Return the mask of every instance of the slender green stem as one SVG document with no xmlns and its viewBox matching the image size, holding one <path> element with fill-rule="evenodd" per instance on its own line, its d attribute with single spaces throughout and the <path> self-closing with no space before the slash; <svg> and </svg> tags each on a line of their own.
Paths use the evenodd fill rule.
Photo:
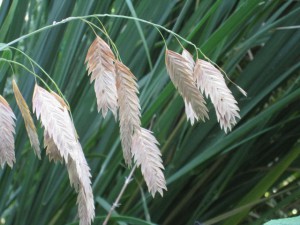
<svg viewBox="0 0 300 225">
<path fill-rule="evenodd" d="M 80 20 L 85 22 L 91 26 L 94 26 L 101 30 L 109 39 L 112 44 L 114 49 L 116 49 L 115 45 L 109 37 L 109 36 L 106 30 L 104 31 L 102 30 L 94 24 L 86 20 L 90 18 L 107 17 L 123 19 L 133 20 L 137 21 L 153 26 L 158 30 L 161 29 L 173 35 L 178 41 L 182 47 L 183 47 L 179 40 L 179 39 L 191 45 L 202 54 L 204 58 L 219 68 L 222 73 L 226 76 L 228 80 L 234 84 L 243 94 L 245 93 L 239 86 L 229 79 L 227 75 L 217 64 L 213 62 L 193 43 L 184 38 L 178 34 L 172 31 L 161 25 L 142 19 L 134 17 L 121 15 L 109 14 L 95 14 L 91 15 L 74 17 L 69 17 L 58 22 L 54 21 L 53 24 L 49 25 L 46 26 L 27 34 L 20 37 L 0 47 L 0 51 L 20 41 L 43 31 L 54 27 L 71 21 Z M 163 37 L 163 36 L 159 30 L 160 35 Z M 163 38 L 165 45 L 166 45 L 164 38 Z M 117 55 L 119 55 L 117 51 L 116 50 Z M 100 24 L 104 27 L 102 23 Z M 197 58 L 198 56 L 198 51 L 197 53 Z M 92 28 L 94 32 L 95 33 L 94 29 Z"/>
<path fill-rule="evenodd" d="M 160 28 L 155 27 L 158 32 L 160 35 L 163 41 L 166 48 L 167 48 L 167 44 L 165 39 L 160 30 L 158 29 Z"/>
<path fill-rule="evenodd" d="M 11 69 L 13 74 L 15 74 L 13 67 L 11 63 L 9 63 L 10 69 Z"/>
<path fill-rule="evenodd" d="M 174 36 L 177 41 L 183 50 L 184 49 L 185 49 L 181 42 L 179 40 L 176 36 Z"/>
<path fill-rule="evenodd" d="M 13 64 L 17 65 L 21 67 L 27 71 L 32 74 L 42 82 L 49 91 L 51 91 L 51 89 L 43 79 L 35 73 L 29 69 L 24 65 L 18 62 L 11 60 L 6 59 L 4 58 L 0 58 L 0 61 L 2 61 Z"/>
<path fill-rule="evenodd" d="M 103 32 L 106 37 L 107 37 L 109 41 L 112 46 L 113 50 L 115 53 L 118 60 L 122 62 L 120 55 L 117 49 L 116 45 L 112 40 L 105 27 L 101 21 L 98 17 L 94 17 L 100 24 L 101 25 L 104 32 Z"/>
<path fill-rule="evenodd" d="M 181 43 L 179 41 L 179 39 L 190 45 L 191 45 L 197 50 L 198 50 L 203 57 L 214 65 L 225 75 L 228 80 L 232 83 L 246 96 L 246 92 L 231 80 L 229 78 L 225 72 L 225 71 L 221 69 L 218 65 L 210 60 L 195 44 L 190 41 L 189 41 L 178 34 L 172 31 L 161 25 L 142 19 L 134 17 L 121 15 L 111 14 L 92 14 L 94 15 L 81 16 L 73 17 L 69 17 L 58 22 L 54 21 L 53 24 L 43 27 L 32 32 L 22 36 L 0 47 L 0 51 L 20 41 L 43 31 L 54 27 L 71 21 L 80 20 L 85 22 L 91 26 L 94 26 L 101 30 L 105 35 L 109 38 L 110 42 L 113 43 L 109 37 L 109 36 L 105 29 L 105 31 L 103 31 L 94 24 L 86 20 L 90 18 L 107 17 L 123 19 L 133 20 L 137 21 L 153 26 L 158 30 L 160 29 L 165 31 L 171 34 L 176 38 L 182 47 L 183 47 Z M 116 48 L 115 44 L 111 44 L 113 45 L 114 50 L 116 50 Z M 116 51 L 117 55 L 119 56 L 118 52 Z M 162 37 L 164 36 L 159 32 Z M 198 57 L 198 51 L 197 53 L 197 59 Z M 104 25 L 101 22 L 102 26 Z M 166 45 L 164 38 L 163 39 Z M 95 33 L 94 29 L 93 30 Z"/>
<path fill-rule="evenodd" d="M 70 106 L 68 102 L 65 97 L 56 83 L 51 77 L 37 62 L 24 52 L 21 50 L 17 48 L 10 46 L 9 48 L 13 49 L 13 50 L 17 51 L 25 56 L 30 62 L 33 68 L 34 74 L 36 74 L 34 70 L 34 68 L 32 64 L 32 63 L 40 69 L 47 77 L 53 84 L 59 94 L 64 100 L 68 107 L 70 108 Z"/>
<path fill-rule="evenodd" d="M 145 196 L 142 186 L 139 182 L 137 182 L 140 190 L 142 200 L 143 204 L 144 212 L 146 220 L 146 221 L 151 222 L 151 219 L 149 211 L 147 204 L 146 196 Z"/>
<path fill-rule="evenodd" d="M 7 47 L 12 45 L 20 41 L 43 31 L 54 27 L 71 21 L 87 19 L 97 17 L 107 17 L 123 19 L 133 20 L 141 22 L 158 28 L 164 30 L 169 33 L 187 43 L 188 44 L 192 45 L 196 49 L 200 50 L 201 49 L 197 48 L 195 44 L 189 41 L 178 34 L 172 31 L 161 25 L 142 19 L 134 17 L 121 15 L 111 14 L 92 14 L 94 15 L 81 16 L 73 17 L 69 17 L 58 22 L 54 21 L 53 24 L 49 25 L 46 26 L 27 34 L 20 37 L 0 47 L 0 51 L 6 48 Z M 204 57 L 206 57 L 202 51 L 200 51 L 201 55 L 202 53 Z"/>
<path fill-rule="evenodd" d="M 100 18 L 95 17 L 100 23 L 103 29 L 102 29 L 95 24 L 85 19 L 80 19 L 84 22 L 88 24 L 93 31 L 96 37 L 97 35 L 97 34 L 94 28 L 94 27 L 104 34 L 109 40 L 112 46 L 114 51 L 117 56 L 117 58 L 121 61 L 119 53 L 115 44 L 110 37 L 104 26 L 100 20 L 98 19 Z"/>
<path fill-rule="evenodd" d="M 34 68 L 34 66 L 31 60 L 29 60 L 30 66 L 31 64 L 32 70 L 35 74 L 36 72 Z M 23 55 L 28 56 L 25 54 L 26 53 L 18 49 L 17 51 L 21 52 Z M 16 49 L 15 50 L 17 49 L 11 46 L 10 48 L 12 49 Z"/>
<path fill-rule="evenodd" d="M 177 124 L 176 128 L 172 131 L 171 135 L 169 136 L 162 149 L 161 150 L 162 153 L 164 153 L 166 149 L 167 149 L 174 139 L 175 136 L 180 129 L 183 124 L 184 124 L 185 120 L 185 115 L 182 115 L 178 123 Z"/>
<path fill-rule="evenodd" d="M 129 175 L 126 179 L 122 188 L 117 198 L 111 207 L 111 208 L 103 223 L 103 225 L 106 225 L 108 222 L 112 214 L 116 207 L 120 206 L 119 205 L 120 200 L 122 196 L 123 195 L 126 188 L 132 179 L 133 174 L 136 168 L 137 168 L 137 164 L 135 164 L 131 170 Z"/>
<path fill-rule="evenodd" d="M 94 26 L 99 29 L 102 30 L 99 28 L 93 23 L 85 19 L 81 19 L 81 20 L 89 25 L 96 37 L 97 35 L 97 34 L 93 27 Z"/>
<path fill-rule="evenodd" d="M 87 20 L 83 19 L 81 20 L 83 21 L 89 25 L 93 31 L 95 35 L 95 36 L 99 36 L 98 35 L 95 31 L 93 27 L 97 28 L 100 32 L 101 32 L 108 38 L 110 43 L 111 43 L 114 53 L 115 52 L 117 59 L 119 59 L 121 61 L 119 53 L 116 46 L 108 34 L 104 26 L 98 18 L 96 17 L 99 21 L 102 26 L 103 29 L 102 29 L 95 24 Z"/>
</svg>

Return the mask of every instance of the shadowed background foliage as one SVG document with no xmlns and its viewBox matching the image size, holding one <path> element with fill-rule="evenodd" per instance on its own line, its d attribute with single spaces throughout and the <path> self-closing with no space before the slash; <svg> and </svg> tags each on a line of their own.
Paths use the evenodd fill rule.
<svg viewBox="0 0 300 225">
<path fill-rule="evenodd" d="M 300 109 L 300 83 L 299 78 L 300 56 L 300 1 L 284 1 L 258 0 L 195 1 L 127 0 L 106 1 L 30 0 L 3 0 L 0 9 L 0 43 L 7 43 L 21 36 L 44 26 L 71 16 L 107 13 L 134 16 L 162 25 L 195 43 L 211 59 L 224 69 L 229 77 L 248 92 L 248 97 L 242 96 L 233 85 L 229 85 L 239 103 L 242 118 L 232 132 L 226 135 L 220 129 L 210 102 L 210 121 L 192 126 L 186 122 L 183 101 L 169 80 L 164 63 L 164 44 L 156 29 L 151 26 L 123 19 L 111 18 L 100 18 L 119 50 L 122 60 L 139 79 L 143 126 L 152 129 L 161 145 L 169 191 L 163 197 L 157 196 L 153 199 L 148 193 L 138 170 L 121 199 L 121 204 L 111 220 L 111 224 L 195 224 L 199 223 L 232 225 L 239 224 L 261 224 L 269 219 L 290 216 L 300 211 L 299 165 Z M 95 224 L 100 224 L 119 193 L 130 170 L 124 165 L 119 137 L 119 126 L 111 114 L 104 120 L 97 112 L 94 91 L 89 82 L 84 62 L 88 47 L 95 37 L 88 25 L 78 20 L 61 25 L 30 37 L 14 45 L 34 59 L 51 75 L 69 101 L 76 128 L 86 156 L 91 168 L 96 210 Z M 41 161 L 35 157 L 29 143 L 21 116 L 12 94 L 11 83 L 12 71 L 7 64 L 0 62 L 0 90 L 13 108 L 18 118 L 16 137 L 16 163 L 13 169 L 6 167 L 0 170 L 0 223 L 22 225 L 77 224 L 76 194 L 69 184 L 68 176 L 63 165 L 49 163 L 43 150 Z M 34 82 L 33 77 L 21 68 L 12 66 L 21 91 L 30 106 Z M 1 51 L 1 57 L 17 61 L 31 68 L 25 56 L 13 51 Z M 172 35 L 162 32 L 170 49 L 181 52 L 181 47 Z M 195 49 L 181 42 L 195 56 Z M 39 69 L 35 68 L 36 73 L 47 79 Z M 40 138 L 42 141 L 42 130 L 38 124 Z M 100 26 L 96 19 L 92 20 Z"/>
</svg>

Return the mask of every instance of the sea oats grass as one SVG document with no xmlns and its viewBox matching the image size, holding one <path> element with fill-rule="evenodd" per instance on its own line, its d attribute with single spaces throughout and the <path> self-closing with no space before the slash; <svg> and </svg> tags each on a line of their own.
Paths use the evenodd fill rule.
<svg viewBox="0 0 300 225">
<path fill-rule="evenodd" d="M 40 160 L 41 158 L 41 154 L 40 145 L 36 129 L 28 106 L 19 89 L 15 80 L 12 81 L 14 95 L 18 106 L 21 112 L 21 114 L 24 120 L 26 130 L 32 147 L 35 153 Z"/>
<path fill-rule="evenodd" d="M 114 64 L 115 60 L 115 57 L 109 46 L 108 46 L 104 40 L 97 36 L 93 43 L 91 45 L 86 56 L 86 61 L 88 70 L 88 74 L 91 74 L 90 82 L 94 82 L 94 86 L 95 92 L 97 99 L 98 113 L 101 109 L 104 119 L 109 109 L 113 114 L 117 120 L 117 113 L 118 105 L 117 101 L 118 99 L 116 85 L 116 72 Z"/>
<path fill-rule="evenodd" d="M 124 158 L 127 165 L 131 165 L 131 161 L 132 155 L 131 151 L 132 143 L 132 137 L 135 132 L 140 129 L 141 124 L 140 117 L 141 117 L 140 110 L 140 106 L 139 99 L 137 95 L 138 93 L 138 89 L 135 76 L 131 72 L 128 67 L 126 67 L 122 62 L 116 61 L 117 86 L 118 98 L 119 110 L 120 132 L 120 136 L 122 145 L 123 153 Z"/>
<path fill-rule="evenodd" d="M 237 105 L 237 102 L 229 89 L 226 84 L 223 76 L 219 70 L 210 63 L 203 60 L 198 59 L 195 66 L 194 75 L 198 87 L 202 93 L 205 93 L 206 97 L 210 97 L 215 109 L 218 121 L 222 130 L 223 128 L 226 133 L 231 130 L 233 126 L 237 123 L 236 118 L 240 119 L 239 112 L 238 114 L 239 109 Z"/>
<path fill-rule="evenodd" d="M 96 37 L 88 49 L 85 59 L 87 74 L 90 78 L 90 83 L 94 83 L 94 91 L 96 96 L 97 110 L 105 119 L 110 113 L 119 121 L 121 146 L 125 163 L 130 168 L 134 164 L 130 177 L 132 177 L 136 167 L 140 167 L 141 172 L 150 194 L 154 197 L 157 192 L 162 196 L 167 189 L 167 184 L 164 173 L 164 166 L 161 152 L 159 148 L 159 143 L 150 129 L 143 128 L 141 120 L 142 116 L 139 96 L 139 87 L 137 78 L 122 61 L 121 56 L 105 28 L 99 28 L 93 23 L 86 20 L 88 17 L 71 17 L 67 19 L 32 32 L 31 35 L 75 19 L 79 19 L 90 25 Z M 54 80 L 31 58 L 25 53 L 17 49 L 31 62 L 32 70 L 28 69 L 25 65 L 11 60 L 2 60 L 8 63 L 20 66 L 35 76 L 46 88 L 41 87 L 36 79 L 32 100 L 33 111 L 43 128 L 44 149 L 50 161 L 59 162 L 66 165 L 70 183 L 77 193 L 78 216 L 80 225 L 90 225 L 95 217 L 95 208 L 90 169 L 79 140 L 71 114 L 71 108 Z M 168 49 L 166 41 L 162 35 L 165 46 L 165 61 L 166 71 L 175 87 L 183 99 L 187 120 L 193 125 L 200 120 L 204 122 L 209 119 L 208 110 L 203 95 L 210 98 L 215 108 L 218 122 L 225 133 L 231 130 L 239 118 L 237 102 L 226 84 L 222 72 L 210 62 L 196 58 L 196 63 L 193 55 L 184 48 L 181 54 Z M 4 134 L 0 138 L 0 163 L 2 168 L 6 162 L 11 168 L 15 162 L 14 141 L 15 115 L 4 98 L 0 95 L 0 131 Z M 37 132 L 28 106 L 15 81 L 13 80 L 13 90 L 16 101 L 24 120 L 30 143 L 37 157 L 41 159 L 40 145 Z M 200 50 L 192 43 L 173 32 L 160 25 L 136 18 L 136 20 L 166 31 L 175 36 L 175 38 L 193 46 L 196 52 Z M 38 67 L 50 80 L 57 90 L 57 93 L 51 90 L 47 83 L 34 71 L 34 65 Z M 28 37 L 29 35 L 24 36 L 0 47 L 2 49 Z M 118 204 L 130 179 L 127 179 L 116 201 Z M 96 34 L 99 29 L 109 41 L 109 44 Z M 107 222 L 112 212 L 117 206 L 113 205 L 105 221 Z M 131 17 L 119 16 L 121 18 L 129 19 Z"/>
<path fill-rule="evenodd" d="M 65 101 L 57 95 L 49 92 L 36 84 L 34 91 L 33 98 L 33 110 L 36 114 L 37 118 L 40 119 L 45 131 L 45 141 L 46 151 L 50 160 L 59 161 L 65 161 L 69 175 L 71 186 L 73 186 L 78 195 L 77 199 L 78 209 L 78 213 L 80 220 L 80 225 L 90 225 L 95 216 L 93 192 L 92 193 L 90 169 L 83 153 L 83 151 L 78 139 L 76 131 L 65 103 L 61 103 Z"/>
<path fill-rule="evenodd" d="M 172 82 L 186 102 L 189 109 L 194 113 L 190 113 L 196 115 L 196 119 L 200 118 L 203 121 L 205 121 L 205 118 L 208 119 L 208 110 L 205 104 L 206 103 L 202 95 L 196 87 L 193 77 L 193 64 L 190 60 L 190 58 L 187 59 L 183 56 L 173 51 L 166 49 L 166 65 L 168 73 Z"/>
<path fill-rule="evenodd" d="M 124 159 L 126 164 L 130 167 L 132 163 L 132 157 L 139 167 L 140 166 L 149 191 L 154 196 L 157 191 L 163 196 L 163 189 L 167 190 L 166 183 L 162 170 L 164 168 L 162 163 L 161 154 L 157 146 L 158 143 L 154 136 L 147 130 L 141 127 L 141 108 L 138 96 L 138 85 L 135 77 L 128 67 L 124 65 L 121 61 L 117 60 L 114 56 L 108 45 L 98 35 L 88 50 L 86 58 L 88 74 L 92 73 L 91 81 L 97 77 L 101 83 L 99 86 L 103 86 L 112 96 L 115 96 L 114 90 L 117 90 L 117 101 L 117 105 L 109 108 L 115 116 L 117 108 L 118 111 L 120 126 L 120 135 Z M 106 96 L 104 92 L 99 89 L 95 88 L 96 95 L 98 106 L 98 111 L 102 110 L 103 117 L 107 116 L 103 111 L 107 112 L 107 106 L 111 100 L 110 96 Z M 104 82 L 110 79 L 117 82 Z M 105 104 L 99 104 L 99 102 L 108 102 Z"/>
<path fill-rule="evenodd" d="M 15 146 L 14 136 L 15 130 L 15 122 L 16 118 L 14 114 L 7 101 L 0 95 L 0 148 L 0 163 L 2 168 L 3 168 L 5 163 L 6 163 L 12 168 L 16 160 L 15 158 L 15 154 L 14 150 Z"/>
</svg>

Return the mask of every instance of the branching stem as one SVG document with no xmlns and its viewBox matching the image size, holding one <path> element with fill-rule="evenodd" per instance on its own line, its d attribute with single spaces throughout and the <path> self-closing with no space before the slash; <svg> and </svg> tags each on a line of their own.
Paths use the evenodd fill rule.
<svg viewBox="0 0 300 225">
<path fill-rule="evenodd" d="M 164 30 L 179 39 L 180 39 L 188 44 L 192 45 L 194 48 L 200 50 L 195 44 L 189 41 L 178 34 L 167 28 L 161 25 L 142 19 L 134 17 L 122 15 L 110 14 L 93 14 L 93 15 L 71 17 L 69 17 L 58 22 L 54 21 L 53 24 L 43 27 L 32 32 L 22 36 L 8 43 L 3 45 L 0 47 L 0 51 L 1 51 L 7 47 L 12 45 L 20 41 L 43 31 L 63 24 L 67 22 L 78 20 L 82 20 L 97 17 L 105 17 L 118 18 L 132 20 L 138 21 L 155 27 Z M 206 57 L 201 51 L 200 51 L 204 56 L 205 57 Z"/>
<path fill-rule="evenodd" d="M 34 72 L 32 71 L 24 65 L 18 62 L 13 60 L 9 60 L 4 58 L 0 58 L 0 61 L 2 61 L 6 62 L 10 64 L 14 64 L 19 66 L 21 67 L 30 73 L 34 75 L 34 77 L 39 79 L 45 86 L 50 92 L 51 90 L 51 89 L 43 79 Z"/>
<path fill-rule="evenodd" d="M 3 45 L 0 47 L 0 51 L 16 43 L 33 35 L 54 27 L 71 21 L 80 20 L 85 22 L 89 22 L 85 20 L 91 18 L 106 17 L 124 19 L 132 20 L 142 22 L 142 23 L 150 25 L 154 27 L 158 30 L 160 29 L 165 31 L 171 34 L 179 41 L 179 39 L 190 45 L 191 45 L 196 49 L 197 59 L 198 57 L 198 50 L 202 56 L 222 71 L 222 72 L 231 83 L 233 83 L 246 97 L 246 92 L 240 87 L 231 80 L 229 78 L 225 72 L 215 63 L 210 60 L 195 44 L 176 33 L 169 29 L 161 25 L 142 19 L 134 17 L 122 15 L 110 14 L 93 14 L 93 15 L 71 17 L 69 17 L 58 22 L 54 21 L 53 24 L 43 27 L 32 32 L 22 36 L 8 43 Z M 87 23 L 90 25 L 93 23 Z"/>
<path fill-rule="evenodd" d="M 17 48 L 13 47 L 10 46 L 10 48 L 24 55 L 29 61 L 32 67 L 34 73 L 31 73 L 36 77 L 34 68 L 33 64 L 39 68 L 47 77 L 53 84 L 59 94 L 64 100 L 68 107 L 69 109 L 70 107 L 70 106 L 68 102 L 65 97 L 56 83 L 46 71 L 33 59 L 23 51 Z M 38 78 L 41 80 L 43 80 L 40 77 Z M 49 87 L 49 91 L 51 90 Z M 43 83 L 45 84 L 44 80 Z"/>
</svg>

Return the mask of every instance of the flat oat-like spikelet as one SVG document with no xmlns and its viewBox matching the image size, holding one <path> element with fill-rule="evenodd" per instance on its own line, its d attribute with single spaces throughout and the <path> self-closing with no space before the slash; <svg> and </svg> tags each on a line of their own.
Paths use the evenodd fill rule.
<svg viewBox="0 0 300 225">
<path fill-rule="evenodd" d="M 67 163 L 68 159 L 68 155 L 72 150 L 74 143 L 75 138 L 74 135 L 74 131 L 72 125 L 70 120 L 69 122 L 69 115 L 65 107 L 62 106 L 60 102 L 56 98 L 56 97 L 44 89 L 35 84 L 35 87 L 33 97 L 33 111 L 36 113 L 37 119 L 40 119 L 47 133 L 52 139 L 56 145 L 62 156 Z"/>
<path fill-rule="evenodd" d="M 164 168 L 161 157 L 161 153 L 157 146 L 158 142 L 149 130 L 142 128 L 134 134 L 132 142 L 132 153 L 136 162 L 138 166 L 141 166 L 141 170 L 149 191 L 154 198 L 156 192 L 159 192 L 162 197 L 163 195 L 163 189 L 167 190 L 166 186 L 166 182 L 162 171 Z"/>
<path fill-rule="evenodd" d="M 14 143 L 15 123 L 16 118 L 12 110 L 6 100 L 0 95 L 0 162 L 2 169 L 4 166 L 5 162 L 12 168 L 15 161 Z"/>
<path fill-rule="evenodd" d="M 25 126 L 31 145 L 34 150 L 35 154 L 37 155 L 40 160 L 41 158 L 40 145 L 38 137 L 34 123 L 28 106 L 19 89 L 15 81 L 15 80 L 12 81 L 13 89 L 14 93 L 17 104 L 21 112 L 22 116 L 24 120 Z"/>
<path fill-rule="evenodd" d="M 190 120 L 192 126 L 194 123 L 196 119 L 198 122 L 198 118 L 199 119 L 197 115 L 194 111 L 192 107 L 190 102 L 186 102 L 188 101 L 185 98 L 184 100 L 185 106 L 185 110 L 187 118 L 187 120 Z M 185 49 L 183 49 L 182 56 L 187 60 L 189 69 L 192 73 L 193 74 L 195 63 L 195 62 L 192 55 Z M 202 94 L 201 97 L 203 98 Z"/>
<path fill-rule="evenodd" d="M 93 195 L 90 177 L 91 179 L 90 169 L 85 159 L 81 146 L 78 142 L 76 151 L 73 154 L 73 156 L 70 156 L 68 162 L 67 167 L 69 175 L 71 186 L 73 186 L 78 194 L 77 200 L 78 208 L 78 213 L 80 220 L 80 225 L 87 225 L 91 224 L 91 220 L 94 218 L 95 214 Z M 74 156 L 80 160 L 73 161 L 74 155 L 75 154 L 78 156 Z"/>
<path fill-rule="evenodd" d="M 118 99 L 119 109 L 120 131 L 121 140 L 124 158 L 127 165 L 131 165 L 131 159 L 132 155 L 131 153 L 132 137 L 135 131 L 140 129 L 141 122 L 140 119 L 141 114 L 140 113 L 140 106 L 138 96 L 137 97 L 138 92 L 136 80 L 135 76 L 131 72 L 125 65 L 118 61 L 116 61 L 117 85 Z"/>
<path fill-rule="evenodd" d="M 63 163 L 63 158 L 60 152 L 55 144 L 53 140 L 49 135 L 45 129 L 44 132 L 44 147 L 46 150 L 46 155 L 48 155 L 50 161 L 52 160 L 56 163 L 58 160 L 61 163 Z"/>
<path fill-rule="evenodd" d="M 178 90 L 181 95 L 185 101 L 187 106 L 194 111 L 189 114 L 189 118 L 194 117 L 195 119 L 199 118 L 204 121 L 208 116 L 208 110 L 205 104 L 205 101 L 202 95 L 197 88 L 193 79 L 193 70 L 191 70 L 191 63 L 183 56 L 177 53 L 170 50 L 166 50 L 166 65 L 168 73 L 174 85 Z M 192 116 L 194 114 L 197 116 Z"/>
<path fill-rule="evenodd" d="M 184 99 L 185 108 L 185 112 L 187 117 L 187 120 L 190 120 L 192 126 L 193 125 L 194 125 L 195 120 L 199 121 L 198 120 L 198 117 L 194 111 L 190 103 L 185 100 L 187 99 Z"/>
<path fill-rule="evenodd" d="M 236 118 L 240 118 L 239 113 L 238 114 L 239 109 L 237 105 L 237 102 L 233 96 L 231 92 L 227 86 L 221 72 L 210 63 L 203 60 L 197 59 L 194 72 L 194 76 L 197 82 L 197 85 L 200 90 L 205 93 L 207 97 L 210 96 L 212 102 L 215 108 L 216 113 L 218 121 L 222 130 L 223 128 L 226 134 L 228 130 L 231 130 L 233 126 L 237 123 Z"/>
<path fill-rule="evenodd" d="M 91 77 L 91 82 L 95 81 L 94 87 L 96 95 L 98 108 L 98 113 L 101 109 L 104 119 L 109 109 L 117 119 L 117 110 L 118 106 L 117 101 L 116 78 L 115 69 L 114 63 L 115 59 L 114 55 L 107 43 L 98 36 L 96 38 L 90 47 L 87 54 L 86 59 L 87 64 L 88 74 L 92 74 Z"/>
<path fill-rule="evenodd" d="M 78 212 L 80 220 L 80 225 L 90 225 L 95 215 L 94 208 L 94 203 L 90 177 L 91 177 L 90 170 L 86 160 L 84 156 L 82 148 L 77 138 L 77 135 L 72 121 L 65 103 L 58 95 L 51 93 L 36 85 L 33 96 L 33 107 L 38 119 L 40 119 L 45 129 L 45 144 L 47 147 L 48 154 L 50 159 L 63 159 L 66 163 L 69 175 L 71 185 L 73 186 L 78 194 L 77 202 L 78 204 Z"/>
</svg>

